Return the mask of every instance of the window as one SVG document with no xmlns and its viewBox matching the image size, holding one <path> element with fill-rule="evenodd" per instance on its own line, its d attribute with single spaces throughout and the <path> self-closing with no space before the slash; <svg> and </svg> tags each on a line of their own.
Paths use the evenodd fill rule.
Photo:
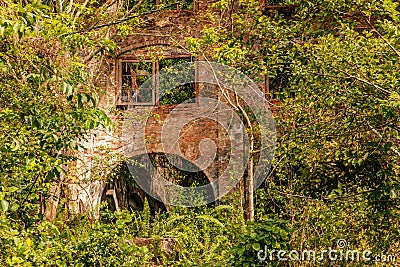
<svg viewBox="0 0 400 267">
<path fill-rule="evenodd" d="M 194 83 L 188 83 L 166 91 L 161 90 L 159 100 L 159 105 L 167 105 L 180 104 L 185 102 L 189 102 L 193 103 L 195 99 L 195 95 L 196 89 Z M 159 61 L 159 70 L 165 73 L 169 72 L 173 66 L 187 62 L 189 62 L 192 60 L 189 58 L 183 58 L 179 59 L 163 59 Z M 178 75 L 185 75 L 190 77 L 194 77 L 195 73 L 182 73 L 182 72 Z M 171 76 L 171 81 L 176 74 L 172 73 L 168 76 Z"/>
<path fill-rule="evenodd" d="M 268 78 L 270 99 L 273 100 L 280 100 L 283 96 L 283 92 L 288 89 L 288 88 L 292 74 L 291 68 L 291 64 L 289 60 L 286 52 L 277 55 L 278 58 L 281 59 L 281 64 L 277 65 L 270 69 L 270 77 Z"/>
<path fill-rule="evenodd" d="M 163 91 L 167 85 L 163 84 L 164 88 L 160 88 L 158 76 L 161 71 L 168 73 L 174 65 L 192 61 L 192 59 L 186 57 L 184 58 L 168 58 L 160 60 L 156 62 L 147 60 L 120 60 L 119 67 L 119 78 L 120 84 L 119 89 L 118 106 L 135 105 L 153 105 L 157 104 L 162 105 L 173 105 L 186 102 L 195 103 L 196 87 L 194 83 L 188 83 L 166 91 Z M 187 73 L 180 73 L 178 74 L 194 78 L 195 73 L 193 72 Z M 172 82 L 177 75 L 171 72 L 171 79 L 168 81 Z"/>
<path fill-rule="evenodd" d="M 121 82 L 120 101 L 124 103 L 128 103 L 130 102 L 134 104 L 150 105 L 154 104 L 155 100 L 155 81 L 150 80 L 145 84 L 144 84 L 148 79 L 153 77 L 155 68 L 154 67 L 155 63 L 147 61 L 121 61 Z"/>
</svg>

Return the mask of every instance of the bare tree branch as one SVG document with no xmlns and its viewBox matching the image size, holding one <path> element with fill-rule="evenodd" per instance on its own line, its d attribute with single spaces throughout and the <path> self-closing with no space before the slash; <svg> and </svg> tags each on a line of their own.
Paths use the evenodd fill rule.
<svg viewBox="0 0 400 267">
<path fill-rule="evenodd" d="M 333 68 L 342 73 L 346 75 L 347 75 L 348 78 L 351 78 L 366 84 L 371 86 L 383 93 L 389 95 L 392 93 L 390 91 L 379 86 L 375 84 L 364 79 L 362 79 L 356 76 L 352 75 L 349 73 L 345 71 L 340 69 L 333 66 L 332 66 Z"/>
<path fill-rule="evenodd" d="M 62 35 L 62 36 L 66 36 L 70 35 L 77 34 L 94 30 L 119 24 L 130 20 L 135 18 L 151 14 L 155 13 L 160 11 L 178 4 L 181 4 L 181 2 L 175 2 L 175 3 L 164 6 L 158 9 L 152 10 L 135 15 L 126 17 L 126 18 L 112 22 L 104 24 L 94 26 L 80 30 Z"/>
<path fill-rule="evenodd" d="M 369 127 L 375 134 L 379 136 L 379 138 L 383 138 L 381 134 L 373 127 L 368 123 L 367 123 Z M 392 146 L 390 148 L 398 157 L 400 160 L 400 152 Z"/>
<path fill-rule="evenodd" d="M 390 43 L 376 28 L 371 22 L 370 17 L 369 19 L 357 4 L 358 11 L 359 10 L 362 15 L 364 19 L 367 23 L 378 35 L 391 49 L 400 59 L 400 54 Z"/>
</svg>

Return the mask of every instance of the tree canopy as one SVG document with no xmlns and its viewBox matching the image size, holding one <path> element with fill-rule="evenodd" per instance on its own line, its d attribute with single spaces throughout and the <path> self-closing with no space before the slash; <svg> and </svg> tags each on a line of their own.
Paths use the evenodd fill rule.
<svg viewBox="0 0 400 267">
<path fill-rule="evenodd" d="M 89 132 L 98 127 L 113 129 L 113 122 L 97 104 L 102 91 L 94 85 L 92 71 L 108 56 L 112 56 L 121 38 L 140 30 L 137 26 L 146 24 L 142 16 L 165 9 L 192 8 L 193 3 L 183 3 L 147 1 L 111 1 L 0 1 L 0 265 L 17 266 L 155 266 L 186 266 L 190 265 L 215 266 L 278 266 L 280 261 L 260 262 L 256 253 L 265 246 L 275 249 L 325 249 L 340 239 L 348 242 L 348 248 L 354 250 L 371 250 L 374 255 L 399 255 L 400 157 L 399 116 L 400 94 L 400 9 L 398 0 L 365 1 L 322 0 L 310 1 L 287 1 L 223 0 L 212 3 L 209 9 L 195 11 L 196 16 L 211 23 L 202 24 L 201 34 L 186 38 L 186 49 L 199 58 L 226 64 L 241 71 L 259 83 L 267 84 L 266 95 L 274 111 L 278 132 L 276 155 L 270 172 L 262 186 L 255 193 L 255 221 L 245 225 L 239 191 L 220 200 L 220 205 L 190 209 L 174 207 L 164 214 L 152 216 L 147 202 L 141 211 L 112 212 L 104 208 L 99 222 L 93 222 L 84 216 L 66 219 L 60 211 L 53 223 L 45 220 L 45 204 L 52 186 L 63 183 L 69 167 L 78 160 L 74 152 L 80 149 Z M 259 128 L 245 108 L 240 107 L 250 135 L 254 138 L 252 163 L 257 163 L 260 146 L 258 142 Z M 162 252 L 162 237 L 174 238 L 176 245 L 172 254 Z M 154 237 L 152 246 L 139 246 L 131 240 Z M 353 261 L 344 263 L 350 266 L 360 266 L 365 263 Z M 312 262 L 311 265 L 328 266 L 332 262 Z M 177 100 L 189 98 L 184 91 Z M 299 262 L 298 266 L 309 266 L 310 262 Z M 64 202 L 69 197 L 61 194 Z"/>
</svg>

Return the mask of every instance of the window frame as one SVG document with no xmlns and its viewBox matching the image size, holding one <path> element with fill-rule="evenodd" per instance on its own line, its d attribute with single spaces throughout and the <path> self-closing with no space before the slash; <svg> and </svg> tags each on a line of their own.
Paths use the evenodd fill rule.
<svg viewBox="0 0 400 267">
<path fill-rule="evenodd" d="M 117 105 L 122 105 L 122 106 L 132 104 L 136 106 L 151 106 L 155 104 L 156 100 L 156 96 L 157 92 L 155 91 L 156 87 L 155 74 L 156 71 L 155 62 L 150 60 L 138 60 L 120 59 L 118 62 L 118 88 L 117 97 L 118 97 L 117 101 Z M 151 62 L 152 64 L 152 68 L 151 77 L 153 77 L 153 87 L 152 93 L 151 102 L 134 102 L 130 99 L 127 101 L 123 101 L 121 100 L 123 79 L 121 78 L 125 75 L 123 75 L 122 67 L 123 63 L 138 63 L 141 62 Z M 131 95 L 130 97 L 127 98 L 131 98 Z"/>
<path fill-rule="evenodd" d="M 159 103 L 159 71 L 160 73 L 159 64 L 159 60 L 154 61 L 148 58 L 128 57 L 121 57 L 116 60 L 116 76 L 117 84 L 115 93 L 116 95 L 116 106 L 119 107 L 136 106 L 134 107 L 147 106 L 165 106 L 160 104 Z M 134 102 L 130 101 L 130 100 L 126 102 L 121 100 L 122 90 L 122 64 L 125 62 L 131 62 L 135 63 L 140 62 L 152 62 L 152 71 L 153 83 L 154 87 L 152 91 L 152 102 Z M 181 55 L 166 55 L 163 59 L 190 59 L 196 64 L 197 60 L 190 55 L 183 54 Z M 198 104 L 198 96 L 199 86 L 197 82 L 195 82 L 194 87 L 195 92 L 194 93 L 195 97 L 195 101 L 190 103 L 183 103 L 189 105 Z M 197 68 L 195 68 L 195 78 L 197 81 L 198 73 Z M 177 105 L 175 104 L 168 104 L 171 105 Z"/>
</svg>

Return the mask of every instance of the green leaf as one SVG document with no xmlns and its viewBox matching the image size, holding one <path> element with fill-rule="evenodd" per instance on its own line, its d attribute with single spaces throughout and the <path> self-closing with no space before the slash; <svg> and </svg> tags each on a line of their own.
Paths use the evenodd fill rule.
<svg viewBox="0 0 400 267">
<path fill-rule="evenodd" d="M 10 193 L 17 192 L 15 191 L 19 190 L 19 188 L 15 186 L 10 186 L 12 187 L 9 187 L 7 191 Z"/>
<path fill-rule="evenodd" d="M 20 206 L 17 204 L 13 203 L 12 205 L 11 203 L 10 210 L 10 211 L 14 212 L 17 211 Z"/>
<path fill-rule="evenodd" d="M 259 251 L 260 249 L 260 244 L 258 243 L 253 243 L 252 246 L 254 250 Z"/>
<path fill-rule="evenodd" d="M 8 212 L 7 211 L 9 207 L 9 204 L 6 200 L 2 199 L 0 202 L 2 209 L 4 212 Z"/>
</svg>

